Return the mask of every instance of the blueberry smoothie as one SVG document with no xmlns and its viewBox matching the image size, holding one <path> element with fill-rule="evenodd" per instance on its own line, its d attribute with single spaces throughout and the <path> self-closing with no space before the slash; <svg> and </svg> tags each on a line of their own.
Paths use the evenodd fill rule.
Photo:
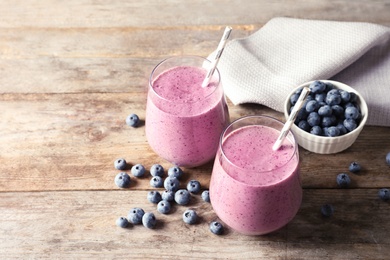
<svg viewBox="0 0 390 260">
<path fill-rule="evenodd" d="M 251 235 L 259 235 L 269 233 L 282 227 L 290 221 L 296 214 L 301 204 L 302 196 L 302 191 L 299 173 L 299 157 L 296 143 L 292 134 L 287 137 L 279 150 L 273 152 L 272 147 L 279 135 L 282 124 L 278 121 L 280 129 L 276 129 L 272 126 L 253 124 L 244 125 L 234 130 L 228 128 L 224 133 L 221 140 L 221 145 L 215 160 L 210 186 L 210 197 L 213 208 L 220 219 L 232 228 L 241 233 Z M 265 118 L 269 120 L 275 120 L 271 118 Z"/>
<path fill-rule="evenodd" d="M 219 78 L 219 73 L 215 73 L 209 85 L 203 88 L 201 85 L 208 71 L 202 65 L 208 60 L 198 57 L 185 57 L 186 60 L 180 63 L 169 60 L 165 61 L 173 64 L 166 64 L 162 63 L 156 67 L 151 76 L 147 102 L 146 119 L 146 137 L 153 150 L 159 155 L 175 165 L 187 167 L 193 167 L 201 165 L 214 158 L 218 147 L 220 135 L 229 122 L 229 116 L 225 98 Z M 195 59 L 195 63 L 188 59 Z"/>
</svg>

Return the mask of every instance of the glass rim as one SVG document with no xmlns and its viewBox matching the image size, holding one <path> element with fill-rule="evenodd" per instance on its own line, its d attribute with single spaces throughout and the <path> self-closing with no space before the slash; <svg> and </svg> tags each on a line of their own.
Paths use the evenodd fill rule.
<svg viewBox="0 0 390 260">
<path fill-rule="evenodd" d="M 197 103 L 213 95 L 219 88 L 221 84 L 221 76 L 219 71 L 216 67 L 213 75 L 218 74 L 218 81 L 216 86 L 213 91 L 212 91 L 207 95 L 202 98 L 204 99 L 192 101 L 184 101 L 186 102 L 175 100 L 171 100 L 164 97 L 163 97 L 157 93 L 153 87 L 152 83 L 152 79 L 155 74 L 156 70 L 164 63 L 170 60 L 178 59 L 182 59 L 189 58 L 202 60 L 208 62 L 209 64 L 213 63 L 210 60 L 204 57 L 197 55 L 180 55 L 176 56 L 172 56 L 164 59 L 157 64 L 153 69 L 149 77 L 148 83 L 149 87 L 149 90 L 153 90 L 152 91 L 158 98 L 167 102 L 172 102 L 184 104 L 186 103 L 190 104 Z M 175 67 L 170 67 L 173 68 Z"/>
<path fill-rule="evenodd" d="M 231 161 L 226 155 L 223 148 L 223 144 L 224 138 L 228 130 L 229 129 L 235 124 L 241 121 L 253 118 L 265 118 L 280 124 L 282 128 L 284 124 L 282 121 L 281 121 L 273 117 L 265 115 L 250 115 L 242 117 L 241 117 L 233 121 L 225 128 L 220 137 L 219 146 L 219 148 L 221 152 L 221 156 L 223 156 L 226 161 L 231 165 L 241 170 L 252 172 L 262 173 L 266 173 L 271 172 L 284 167 L 295 157 L 298 152 L 298 143 L 293 132 L 290 129 L 286 137 L 290 135 L 291 134 L 292 139 L 291 141 L 294 146 L 294 151 L 291 156 L 284 164 L 272 169 L 272 170 L 257 171 L 249 170 L 239 166 L 232 162 Z M 263 186 L 261 185 L 257 185 L 253 184 L 253 186 Z M 236 180 L 236 181 L 241 182 L 243 181 Z M 258 124 L 251 124 L 254 125 L 260 125 Z"/>
</svg>

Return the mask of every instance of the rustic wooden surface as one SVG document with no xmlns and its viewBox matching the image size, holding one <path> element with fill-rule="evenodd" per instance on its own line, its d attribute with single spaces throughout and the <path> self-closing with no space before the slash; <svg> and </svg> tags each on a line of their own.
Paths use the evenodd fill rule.
<svg viewBox="0 0 390 260">
<path fill-rule="evenodd" d="M 83 0 L 55 1 L 45 0 L 40 1 L 4 0 L 0 4 L 0 259 L 118 259 L 197 259 L 386 259 L 390 254 L 390 204 L 377 199 L 378 188 L 390 186 L 390 169 L 385 163 L 385 154 L 390 151 L 390 128 L 369 126 L 364 129 L 355 144 L 347 150 L 336 155 L 318 155 L 300 149 L 304 195 L 302 207 L 292 222 L 277 232 L 263 236 L 247 237 L 228 229 L 225 235 L 218 237 L 208 232 L 208 223 L 217 218 L 211 206 L 195 195 L 189 207 L 197 209 L 202 221 L 192 227 L 181 222 L 181 214 L 187 207 L 175 206 L 173 214 L 165 215 L 157 213 L 154 205 L 147 202 L 146 194 L 149 189 L 149 178 L 136 179 L 129 189 L 118 189 L 113 182 L 118 171 L 113 168 L 113 160 L 122 156 L 131 164 L 142 163 L 148 168 L 156 162 L 167 168 L 171 166 L 151 151 L 146 140 L 143 126 L 134 129 L 125 125 L 124 118 L 131 113 L 136 113 L 143 119 L 145 115 L 146 87 L 147 78 L 154 65 L 163 58 L 178 54 L 208 55 L 217 45 L 223 29 L 228 24 L 234 28 L 232 38 L 244 37 L 259 29 L 270 19 L 277 16 L 348 21 L 371 22 L 390 26 L 390 1 L 379 0 L 259 1 L 248 0 L 226 1 L 167 0 L 163 1 L 93 1 Z M 141 226 L 131 226 L 124 230 L 115 226 L 116 217 L 127 215 L 128 210 L 135 205 L 156 213 L 159 220 L 156 230 L 149 230 Z M 258 105 L 233 106 L 229 103 L 231 118 L 235 119 L 248 114 L 267 114 L 283 120 L 282 114 Z M 364 168 L 359 175 L 351 174 L 352 184 L 350 189 L 338 189 L 334 177 L 340 172 L 346 172 L 351 161 L 358 161 Z M 184 182 L 192 178 L 198 179 L 204 188 L 208 187 L 212 164 L 193 169 L 185 169 L 186 175 Z M 335 215 L 325 220 L 318 211 L 325 202 L 335 206 Z"/>
</svg>

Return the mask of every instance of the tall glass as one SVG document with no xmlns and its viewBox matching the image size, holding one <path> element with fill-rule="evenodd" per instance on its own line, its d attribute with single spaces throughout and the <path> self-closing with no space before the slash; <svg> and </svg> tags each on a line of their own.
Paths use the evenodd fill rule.
<svg viewBox="0 0 390 260">
<path fill-rule="evenodd" d="M 299 158 L 298 145 L 293 135 L 290 131 L 278 151 L 273 151 L 272 147 L 278 136 L 283 126 L 282 122 L 267 116 L 247 116 L 232 122 L 221 135 L 220 143 L 213 168 L 210 185 L 210 197 L 213 208 L 220 219 L 233 229 L 241 233 L 251 235 L 259 235 L 272 232 L 286 225 L 296 214 L 300 207 L 302 199 L 302 190 L 299 171 Z"/>
<path fill-rule="evenodd" d="M 229 124 L 229 114 L 218 70 L 215 71 L 209 85 L 205 87 L 201 86 L 211 62 L 199 56 L 178 56 L 164 60 L 155 67 L 151 74 L 149 81 L 145 126 L 147 139 L 152 149 L 161 157 L 176 165 L 186 167 L 193 167 L 201 165 L 215 158 L 220 136 L 225 127 Z"/>
</svg>

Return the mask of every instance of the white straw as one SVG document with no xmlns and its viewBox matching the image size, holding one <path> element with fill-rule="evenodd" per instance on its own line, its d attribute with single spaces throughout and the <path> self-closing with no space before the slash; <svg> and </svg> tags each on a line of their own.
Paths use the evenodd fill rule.
<svg viewBox="0 0 390 260">
<path fill-rule="evenodd" d="M 206 77 L 203 82 L 202 84 L 202 88 L 203 87 L 209 86 L 208 85 L 217 66 L 219 60 L 221 56 L 228 39 L 232 30 L 232 28 L 228 26 L 227 26 L 217 48 L 217 50 L 213 61 L 212 62 Z"/>
<path fill-rule="evenodd" d="M 274 144 L 272 148 L 275 151 L 279 149 L 284 139 L 287 135 L 301 108 L 306 98 L 310 92 L 309 88 L 305 87 L 304 87 L 289 117 L 284 125 L 278 138 Z"/>
</svg>

